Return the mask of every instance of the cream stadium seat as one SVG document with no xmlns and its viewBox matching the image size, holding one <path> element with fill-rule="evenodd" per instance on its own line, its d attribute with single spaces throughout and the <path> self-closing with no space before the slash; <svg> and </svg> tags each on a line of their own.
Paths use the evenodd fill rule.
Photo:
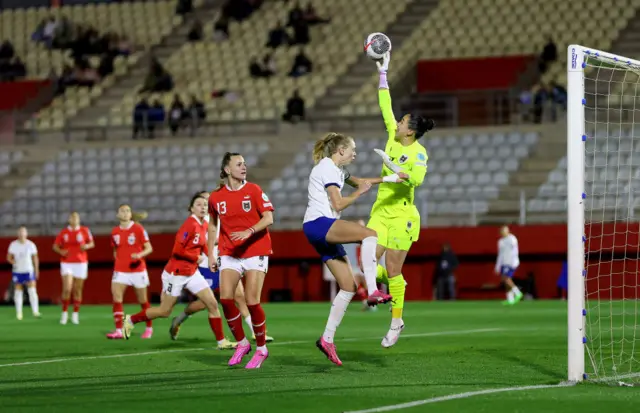
<svg viewBox="0 0 640 413">
<path fill-rule="evenodd" d="M 558 47 L 558 62 L 552 65 L 542 78 L 543 83 L 554 81 L 566 85 L 566 48 L 572 42 L 603 50 L 608 50 L 614 40 L 635 14 L 635 10 L 640 4 L 638 0 L 607 1 L 610 7 L 596 0 L 580 0 L 573 2 L 561 0 L 547 0 L 542 2 L 535 0 L 452 0 L 439 2 L 437 7 L 412 33 L 399 49 L 394 50 L 389 78 L 391 87 L 411 70 L 418 59 L 430 60 L 509 55 L 538 55 L 550 35 Z M 362 86 L 340 110 L 341 115 L 360 114 L 370 115 L 379 113 L 376 103 L 377 95 L 372 87 L 377 75 L 373 74 L 370 82 Z"/>
<path fill-rule="evenodd" d="M 249 64 L 252 57 L 260 59 L 271 49 L 265 47 L 269 30 L 279 21 L 286 23 L 289 10 L 280 2 L 267 2 L 245 22 L 230 24 L 230 39 L 220 43 L 210 40 L 214 22 L 208 22 L 204 27 L 205 41 L 195 43 L 187 42 L 164 63 L 167 70 L 173 75 L 177 90 L 185 97 L 193 94 L 206 103 L 208 119 L 230 120 L 235 119 L 270 119 L 282 115 L 288 98 L 298 88 L 308 107 L 312 107 L 315 102 L 357 59 L 361 50 L 361 42 L 365 33 L 386 28 L 405 8 L 409 0 L 402 0 L 390 3 L 382 0 L 327 0 L 313 3 L 319 15 L 332 18 L 329 24 L 312 26 L 310 31 L 311 43 L 303 48 L 313 63 L 313 72 L 296 80 L 287 76 L 299 47 L 281 47 L 275 50 L 274 57 L 277 63 L 278 73 L 269 79 L 253 79 L 249 73 Z M 111 116 L 118 117 L 122 114 L 130 114 L 138 97 L 133 90 L 121 103 L 112 108 Z M 237 101 L 231 104 L 223 99 L 211 99 L 211 92 L 215 89 L 226 89 L 240 92 L 243 96 Z M 165 103 L 171 100 L 172 93 L 166 93 L 162 99 Z"/>
</svg>

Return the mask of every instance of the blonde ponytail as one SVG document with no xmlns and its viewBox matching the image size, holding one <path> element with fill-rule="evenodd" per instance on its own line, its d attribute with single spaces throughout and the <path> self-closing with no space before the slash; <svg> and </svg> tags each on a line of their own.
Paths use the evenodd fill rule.
<svg viewBox="0 0 640 413">
<path fill-rule="evenodd" d="M 132 220 L 137 223 L 138 223 L 147 218 L 148 216 L 148 212 L 146 211 L 139 211 L 133 212 L 132 210 Z"/>
<path fill-rule="evenodd" d="M 316 164 L 325 157 L 329 157 L 336 153 L 339 148 L 348 146 L 349 142 L 352 138 L 348 136 L 342 134 L 331 132 L 326 135 L 321 139 L 316 142 L 313 149 L 313 160 Z"/>
</svg>

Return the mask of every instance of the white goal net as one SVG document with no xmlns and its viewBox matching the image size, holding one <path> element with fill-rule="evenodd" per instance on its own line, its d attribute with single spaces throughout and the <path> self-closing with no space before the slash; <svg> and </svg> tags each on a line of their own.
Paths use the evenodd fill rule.
<svg viewBox="0 0 640 413">
<path fill-rule="evenodd" d="M 580 46 L 569 46 L 568 57 L 568 176 L 569 314 L 569 380 L 585 380 L 627 384 L 638 383 L 640 376 L 640 320 L 638 316 L 638 304 L 640 280 L 640 250 L 639 235 L 640 199 L 640 62 Z"/>
</svg>

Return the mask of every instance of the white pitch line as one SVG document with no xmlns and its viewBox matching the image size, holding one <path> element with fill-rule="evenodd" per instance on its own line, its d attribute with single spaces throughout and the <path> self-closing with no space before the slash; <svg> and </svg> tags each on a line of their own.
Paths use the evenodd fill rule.
<svg viewBox="0 0 640 413">
<path fill-rule="evenodd" d="M 375 413 L 392 411 L 410 408 L 428 404 L 436 403 L 440 402 L 467 398 L 484 395 L 506 392 L 513 392 L 531 390 L 552 388 L 567 387 L 575 385 L 574 383 L 563 382 L 563 383 L 552 385 L 540 385 L 520 386 L 503 388 L 491 389 L 454 394 L 404 403 L 379 407 L 361 410 L 347 411 L 342 413 Z"/>
<path fill-rule="evenodd" d="M 69 358 L 64 358 L 11 363 L 5 364 L 0 364 L 0 368 L 54 363 L 89 360 L 116 358 L 152 355 L 168 353 L 187 352 L 210 350 L 214 350 L 214 348 L 189 348 L 187 349 L 174 349 L 150 351 L 145 352 L 94 356 L 88 356 Z M 438 336 L 457 335 L 482 333 L 504 331 L 504 329 L 496 328 L 490 328 L 488 329 L 458 330 L 410 334 L 402 335 L 403 338 Z M 308 341 L 285 341 L 283 342 L 274 342 L 269 344 L 269 346 L 280 346 L 300 344 L 308 344 L 312 342 Z M 380 337 L 363 337 L 359 338 L 349 338 L 337 341 L 349 342 L 360 341 L 375 339 L 380 339 Z"/>
</svg>

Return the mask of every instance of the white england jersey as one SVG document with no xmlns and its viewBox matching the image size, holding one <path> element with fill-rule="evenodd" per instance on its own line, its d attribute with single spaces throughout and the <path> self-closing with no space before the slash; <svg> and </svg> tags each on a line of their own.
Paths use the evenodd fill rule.
<svg viewBox="0 0 640 413">
<path fill-rule="evenodd" d="M 334 211 L 331 205 L 329 197 L 326 189 L 330 186 L 334 186 L 338 187 L 340 191 L 343 189 L 345 181 L 349 176 L 343 169 L 339 167 L 329 158 L 325 157 L 313 168 L 309 176 L 308 193 L 308 204 L 303 223 L 309 222 L 321 217 L 336 218 L 340 218 L 340 212 Z"/>
<path fill-rule="evenodd" d="M 209 263 L 207 254 L 206 254 L 203 252 L 202 254 L 203 260 L 198 264 L 200 268 L 209 268 Z M 204 220 L 208 223 L 210 223 L 210 215 L 208 214 L 206 214 L 204 218 Z M 208 240 L 208 230 L 207 232 L 207 242 Z"/>
<path fill-rule="evenodd" d="M 14 239 L 9 246 L 8 251 L 9 254 L 14 255 L 15 263 L 12 270 L 15 273 L 33 273 L 34 269 L 32 257 L 38 253 L 36 245 L 31 240 L 26 240 L 24 243 Z"/>
<path fill-rule="evenodd" d="M 496 263 L 496 270 L 499 271 L 502 266 L 506 266 L 514 269 L 518 267 L 520 263 L 519 259 L 518 240 L 513 234 L 510 234 L 505 237 L 502 237 L 498 242 L 498 255 Z"/>
</svg>

